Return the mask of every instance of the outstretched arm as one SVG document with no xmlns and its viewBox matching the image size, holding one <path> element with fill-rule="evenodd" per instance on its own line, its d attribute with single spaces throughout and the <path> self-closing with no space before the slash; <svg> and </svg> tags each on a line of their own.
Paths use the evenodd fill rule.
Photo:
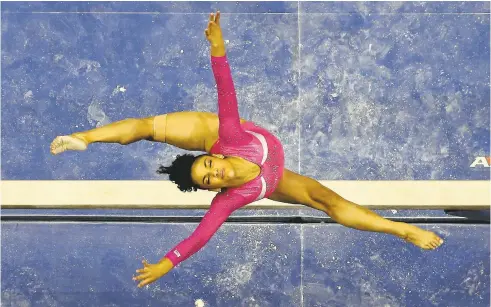
<svg viewBox="0 0 491 307">
<path fill-rule="evenodd" d="M 172 262 L 174 266 L 184 261 L 204 247 L 205 245 L 233 212 L 237 208 L 239 208 L 247 204 L 248 202 L 245 198 L 237 194 L 232 195 L 228 195 L 225 193 L 220 193 L 215 196 L 208 212 L 204 216 L 201 222 L 192 234 L 167 253 L 164 258 L 168 258 Z"/>
<path fill-rule="evenodd" d="M 238 194 L 219 193 L 213 200 L 210 209 L 204 216 L 202 220 L 194 232 L 188 237 L 167 253 L 163 259 L 158 264 L 149 264 L 144 261 L 144 268 L 137 270 L 140 275 L 133 279 L 141 281 L 137 287 L 141 287 L 153 282 L 166 274 L 177 265 L 190 257 L 204 247 L 220 227 L 232 213 L 236 209 L 250 203 L 250 200 Z"/>
<path fill-rule="evenodd" d="M 211 56 L 212 68 L 217 86 L 218 98 L 219 134 L 220 139 L 227 143 L 233 143 L 238 144 L 249 141 L 251 136 L 241 128 L 236 94 L 232 76 L 225 50 L 225 46 L 220 27 L 220 11 L 215 14 L 210 14 L 210 19 L 205 34 L 211 45 Z"/>
</svg>

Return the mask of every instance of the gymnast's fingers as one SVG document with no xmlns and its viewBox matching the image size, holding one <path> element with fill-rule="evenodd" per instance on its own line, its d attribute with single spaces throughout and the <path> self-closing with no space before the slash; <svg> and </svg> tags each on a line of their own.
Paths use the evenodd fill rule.
<svg viewBox="0 0 491 307">
<path fill-rule="evenodd" d="M 149 279 L 146 279 L 143 281 L 139 283 L 138 287 L 140 288 L 153 282 L 156 279 L 151 278 L 147 278 Z"/>
<path fill-rule="evenodd" d="M 142 280 L 150 277 L 151 275 L 151 274 L 149 271 L 148 273 L 137 275 L 139 276 L 133 277 L 133 280 Z"/>
</svg>

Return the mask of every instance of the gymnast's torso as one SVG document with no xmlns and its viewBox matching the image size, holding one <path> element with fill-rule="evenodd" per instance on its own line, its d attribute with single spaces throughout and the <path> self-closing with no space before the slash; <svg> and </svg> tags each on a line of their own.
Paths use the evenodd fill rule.
<svg viewBox="0 0 491 307">
<path fill-rule="evenodd" d="M 220 138 L 214 143 L 210 150 L 210 154 L 221 154 L 225 156 L 235 156 L 240 157 L 259 166 L 261 170 L 258 176 L 240 187 L 226 189 L 230 192 L 239 193 L 254 201 L 267 197 L 273 193 L 277 186 L 282 176 L 284 167 L 284 153 L 282 145 L 278 138 L 265 129 L 250 122 L 245 122 L 240 125 L 244 133 L 249 134 L 249 142 L 236 146 L 220 140 Z"/>
</svg>

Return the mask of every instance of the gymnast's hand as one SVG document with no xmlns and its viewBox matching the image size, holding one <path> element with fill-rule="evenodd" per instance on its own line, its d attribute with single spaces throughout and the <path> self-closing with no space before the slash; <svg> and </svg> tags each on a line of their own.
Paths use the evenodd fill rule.
<svg viewBox="0 0 491 307">
<path fill-rule="evenodd" d="M 210 42 L 212 50 L 211 49 L 212 56 L 225 56 L 225 46 L 220 26 L 220 13 L 218 10 L 216 14 L 211 13 L 209 19 L 208 25 L 205 31 L 205 35 L 208 41 Z"/>
<path fill-rule="evenodd" d="M 132 279 L 134 280 L 142 281 L 138 285 L 139 289 L 140 288 L 153 282 L 160 278 L 166 274 L 174 267 L 172 263 L 168 258 L 165 258 L 156 264 L 150 264 L 145 260 L 142 261 L 144 268 L 135 271 L 140 274 Z"/>
</svg>

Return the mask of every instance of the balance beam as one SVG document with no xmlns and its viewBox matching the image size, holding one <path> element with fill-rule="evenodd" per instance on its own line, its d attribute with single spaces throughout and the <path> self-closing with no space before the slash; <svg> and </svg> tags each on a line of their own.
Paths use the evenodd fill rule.
<svg viewBox="0 0 491 307">
<path fill-rule="evenodd" d="M 152 180 L 131 181 L 119 180 L 114 181 L 70 180 L 53 181 L 5 180 L 0 182 L 1 186 L 1 209 L 207 209 L 216 193 L 205 191 L 186 193 L 180 192 L 173 182 Z M 481 210 L 490 209 L 491 186 L 488 181 L 319 181 L 324 185 L 349 200 L 372 209 L 392 209 Z M 291 205 L 264 199 L 244 207 L 248 209 L 297 209 L 306 207 L 299 205 Z"/>
</svg>

